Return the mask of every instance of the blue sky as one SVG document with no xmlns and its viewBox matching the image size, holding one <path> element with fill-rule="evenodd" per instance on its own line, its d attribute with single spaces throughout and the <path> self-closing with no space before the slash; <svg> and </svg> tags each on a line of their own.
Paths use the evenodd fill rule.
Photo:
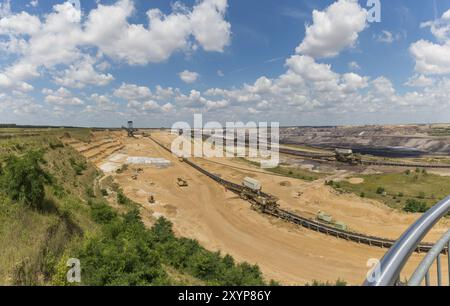
<svg viewBox="0 0 450 306">
<path fill-rule="evenodd" d="M 100 126 L 116 126 L 132 118 L 139 125 L 148 127 L 171 126 L 175 121 L 192 119 L 193 113 L 203 113 L 208 120 L 227 121 L 277 121 L 284 125 L 366 124 L 448 122 L 450 106 L 449 92 L 450 52 L 450 1 L 381 1 L 381 23 L 371 23 L 366 20 L 367 1 L 340 0 L 336 1 L 253 0 L 145 1 L 137 0 L 81 1 L 81 13 L 63 1 L 0 0 L 0 122 L 4 123 Z M 156 30 L 149 27 L 148 11 L 155 13 L 153 19 L 161 22 Z M 314 19 L 313 10 L 321 17 Z"/>
</svg>

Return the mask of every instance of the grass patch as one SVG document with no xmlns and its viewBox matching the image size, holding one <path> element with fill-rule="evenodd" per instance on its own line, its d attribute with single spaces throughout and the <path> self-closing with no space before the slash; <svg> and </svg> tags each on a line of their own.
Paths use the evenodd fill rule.
<svg viewBox="0 0 450 306">
<path fill-rule="evenodd" d="M 391 207 L 402 209 L 412 200 L 416 200 L 424 204 L 426 208 L 433 206 L 437 202 L 450 194 L 450 178 L 436 175 L 430 174 L 420 169 L 413 171 L 406 171 L 403 173 L 383 174 L 359 176 L 365 181 L 360 184 L 353 184 L 344 181 L 332 184 L 338 190 L 355 193 L 355 194 L 380 201 Z M 414 203 L 414 210 L 419 206 Z M 418 211 L 424 211 L 422 206 Z"/>
<path fill-rule="evenodd" d="M 281 165 L 275 168 L 263 169 L 269 172 L 283 176 L 307 181 L 314 181 L 321 178 L 323 178 L 327 175 L 295 167 L 296 168 L 283 165 Z M 239 158 L 238 160 L 257 167 L 261 167 L 261 163 L 257 162 L 250 161 L 244 158 Z"/>
<path fill-rule="evenodd" d="M 271 169 L 267 169 L 267 171 L 278 174 L 284 176 L 307 181 L 314 181 L 321 178 L 325 177 L 325 175 L 298 168 L 295 168 L 283 166 L 278 166 L 278 167 Z"/>
</svg>

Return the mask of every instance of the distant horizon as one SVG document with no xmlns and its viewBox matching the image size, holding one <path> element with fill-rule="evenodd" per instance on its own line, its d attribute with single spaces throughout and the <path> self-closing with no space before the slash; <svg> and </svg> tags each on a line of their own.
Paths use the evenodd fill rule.
<svg viewBox="0 0 450 306">
<path fill-rule="evenodd" d="M 438 122 L 434 123 L 418 123 L 396 124 L 373 124 L 351 125 L 284 125 L 280 125 L 280 129 L 293 128 L 323 128 L 346 127 L 365 127 L 378 126 L 382 127 L 389 126 L 416 126 L 439 125 L 449 125 L 450 127 L 450 122 L 447 123 L 443 122 Z M 60 125 L 30 125 L 24 124 L 4 123 L 0 123 L 0 128 L 43 128 L 41 129 L 50 128 L 61 128 L 74 129 L 78 128 L 89 129 L 109 129 L 114 130 L 126 128 L 125 124 L 121 126 L 74 126 L 68 125 L 69 126 Z M 151 129 L 155 130 L 162 129 L 170 130 L 173 127 L 148 127 L 134 126 L 134 128 L 139 129 Z"/>
</svg>

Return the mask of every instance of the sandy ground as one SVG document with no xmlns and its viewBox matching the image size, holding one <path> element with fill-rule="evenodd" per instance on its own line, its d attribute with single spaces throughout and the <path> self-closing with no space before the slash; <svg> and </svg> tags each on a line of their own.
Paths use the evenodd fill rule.
<svg viewBox="0 0 450 306">
<path fill-rule="evenodd" d="M 381 258 L 387 250 L 353 243 L 326 236 L 258 213 L 250 209 L 249 204 L 184 163 L 179 162 L 176 158 L 148 139 L 123 139 L 125 149 L 118 153 L 134 156 L 161 157 L 172 161 L 172 166 L 165 169 L 158 169 L 145 165 L 137 180 L 133 180 L 134 168 L 116 176 L 117 182 L 123 187 L 125 194 L 142 205 L 145 215 L 164 216 L 171 220 L 178 235 L 195 239 L 208 249 L 231 255 L 239 261 L 245 261 L 259 265 L 267 279 L 274 279 L 284 284 L 302 284 L 316 280 L 333 282 L 340 278 L 358 286 L 362 283 L 368 270 L 367 261 L 372 258 Z M 319 209 L 332 214 L 337 219 L 348 223 L 353 230 L 395 238 L 414 220 L 416 216 L 410 216 L 391 211 L 384 206 L 368 201 L 361 202 L 357 197 L 337 195 L 320 181 L 312 183 L 266 174 L 247 165 L 228 160 L 213 161 L 195 160 L 202 166 L 234 182 L 241 182 L 245 176 L 255 177 L 263 182 L 266 191 L 279 197 L 282 206 L 305 216 L 313 218 Z M 417 265 L 422 255 L 415 254 L 405 271 L 407 277 L 412 272 L 411 268 Z M 164 133 L 151 135 L 167 145 L 173 137 Z M 178 187 L 176 179 L 180 177 L 187 180 L 190 187 L 182 188 Z M 152 205 L 148 203 L 148 195 L 154 195 L 157 204 Z M 105 158 L 106 162 L 110 162 L 111 156 Z"/>
</svg>

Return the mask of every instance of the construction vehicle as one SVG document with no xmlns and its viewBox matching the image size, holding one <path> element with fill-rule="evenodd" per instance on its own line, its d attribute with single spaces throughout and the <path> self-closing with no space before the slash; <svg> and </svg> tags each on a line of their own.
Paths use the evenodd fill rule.
<svg viewBox="0 0 450 306">
<path fill-rule="evenodd" d="M 362 159 L 360 154 L 356 154 L 350 149 L 335 149 L 335 157 L 337 161 L 345 163 L 352 165 L 358 165 L 362 163 Z"/>
<path fill-rule="evenodd" d="M 181 178 L 178 178 L 178 179 L 177 183 L 179 187 L 188 187 L 188 185 L 187 181 Z"/>
</svg>

